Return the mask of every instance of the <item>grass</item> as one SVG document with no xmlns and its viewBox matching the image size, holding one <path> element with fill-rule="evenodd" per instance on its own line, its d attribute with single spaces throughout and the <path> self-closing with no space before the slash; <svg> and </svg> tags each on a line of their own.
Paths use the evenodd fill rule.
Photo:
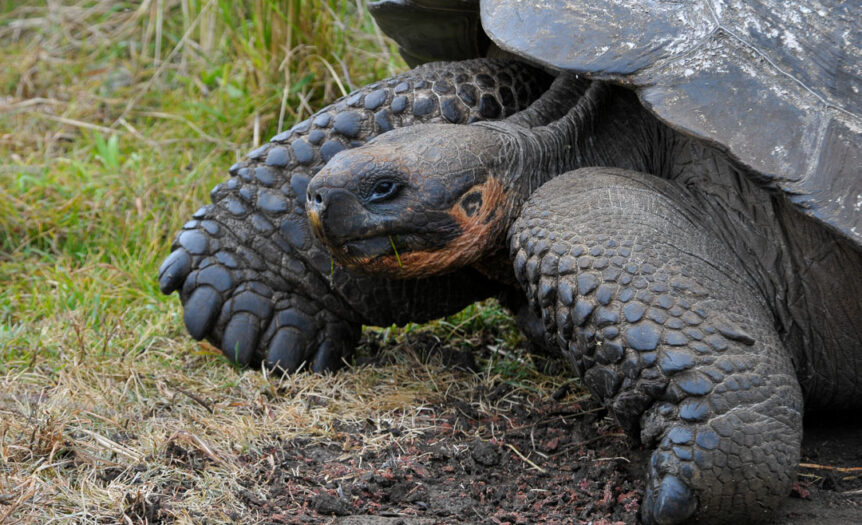
<svg viewBox="0 0 862 525">
<path fill-rule="evenodd" d="M 343 439 L 335 422 L 371 420 L 403 431 L 362 445 L 372 447 L 416 437 L 415 411 L 452 392 L 454 386 L 505 382 L 534 391 L 554 388 L 554 379 L 538 374 L 518 348 L 519 340 L 509 318 L 493 303 L 473 307 L 452 318 L 424 327 L 374 329 L 367 337 L 388 347 L 394 364 L 388 367 L 360 367 L 332 376 L 268 377 L 264 372 L 232 369 L 209 345 L 192 341 L 184 332 L 179 301 L 159 294 L 154 276 L 176 230 L 208 197 L 209 189 L 225 177 L 226 167 L 263 141 L 346 91 L 405 69 L 390 42 L 381 37 L 360 1 L 228 0 L 55 1 L 0 3 L 0 262 L 0 523 L 141 523 L 153 521 L 152 502 L 161 498 L 176 502 L 158 518 L 179 523 L 261 521 L 241 500 L 238 489 L 246 474 L 245 460 L 294 435 L 335 442 Z M 444 370 L 409 349 L 412 335 L 424 332 L 454 347 L 491 349 L 478 374 Z M 208 462 L 192 472 L 176 467 L 169 452 L 177 447 L 194 450 Z"/>
</svg>

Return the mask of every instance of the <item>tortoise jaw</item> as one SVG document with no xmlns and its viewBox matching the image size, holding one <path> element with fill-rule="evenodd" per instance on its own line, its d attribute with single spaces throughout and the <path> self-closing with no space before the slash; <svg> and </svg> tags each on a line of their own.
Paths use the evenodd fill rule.
<svg viewBox="0 0 862 525">
<path fill-rule="evenodd" d="M 309 210 L 308 217 L 313 233 L 326 247 L 338 262 L 349 268 L 361 270 L 368 262 L 380 257 L 391 255 L 394 249 L 394 243 L 389 235 L 377 235 L 365 238 L 351 239 L 335 242 L 326 234 L 326 230 L 318 212 Z"/>
<path fill-rule="evenodd" d="M 368 238 L 349 241 L 344 243 L 337 251 L 342 254 L 347 260 L 364 262 L 378 257 L 391 254 L 392 252 L 393 241 L 387 236 L 377 236 Z"/>
</svg>

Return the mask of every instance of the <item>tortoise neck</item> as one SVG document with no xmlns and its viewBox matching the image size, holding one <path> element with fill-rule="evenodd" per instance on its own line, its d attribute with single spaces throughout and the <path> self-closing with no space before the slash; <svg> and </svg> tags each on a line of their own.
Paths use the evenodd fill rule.
<svg viewBox="0 0 862 525">
<path fill-rule="evenodd" d="M 580 100 L 594 83 L 574 73 L 564 72 L 559 74 L 548 89 L 535 101 L 522 111 L 518 112 L 507 118 L 505 122 L 524 128 L 533 128 L 550 124 L 564 117 L 575 102 Z"/>
<path fill-rule="evenodd" d="M 551 179 L 568 171 L 589 166 L 609 166 L 651 172 L 650 146 L 654 119 L 645 111 L 631 91 L 596 81 L 585 83 L 568 73 L 567 78 L 576 80 L 577 84 L 566 89 L 559 79 L 555 83 L 554 93 L 550 94 L 538 108 L 534 106 L 505 121 L 481 122 L 473 125 L 496 131 L 484 150 L 490 156 L 486 165 L 492 167 L 507 196 L 505 216 L 509 222 L 500 229 L 501 237 L 488 243 L 491 247 L 504 244 L 506 232 L 517 217 L 523 205 L 536 189 Z"/>
<path fill-rule="evenodd" d="M 518 158 L 514 164 L 518 167 L 512 171 L 511 187 L 523 200 L 527 199 L 536 189 L 549 180 L 565 172 L 591 164 L 589 148 L 593 146 L 590 139 L 593 135 L 598 114 L 607 101 L 608 86 L 601 82 L 590 82 L 583 90 L 573 89 L 569 93 L 580 93 L 576 98 L 561 98 L 562 89 L 551 99 L 556 105 L 556 109 L 538 108 L 530 113 L 534 115 L 552 115 L 562 113 L 561 117 L 544 124 L 533 127 L 517 126 L 510 128 L 519 147 L 515 148 Z M 581 80 L 576 84 L 583 85 Z"/>
<path fill-rule="evenodd" d="M 516 210 L 539 187 L 549 180 L 565 172 L 584 167 L 595 166 L 616 167 L 654 173 L 659 168 L 660 158 L 653 158 L 654 143 L 663 137 L 656 120 L 642 106 L 633 92 L 598 81 L 586 82 L 570 73 L 554 82 L 549 94 L 529 108 L 504 121 L 476 124 L 496 129 L 504 137 L 501 141 L 506 166 L 502 169 L 505 187 L 520 200 L 513 205 Z"/>
</svg>

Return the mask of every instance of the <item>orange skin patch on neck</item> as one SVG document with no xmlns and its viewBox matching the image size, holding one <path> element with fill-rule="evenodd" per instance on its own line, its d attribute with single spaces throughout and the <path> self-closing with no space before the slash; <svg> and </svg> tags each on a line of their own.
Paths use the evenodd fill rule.
<svg viewBox="0 0 862 525">
<path fill-rule="evenodd" d="M 448 212 L 459 226 L 463 232 L 442 249 L 433 251 L 399 252 L 398 256 L 391 254 L 368 259 L 355 259 L 349 262 L 348 266 L 363 272 L 400 278 L 412 278 L 425 277 L 455 270 L 472 264 L 495 251 L 495 246 L 508 222 L 512 201 L 503 187 L 493 176 L 485 182 L 470 189 Z M 481 203 L 477 198 L 477 192 L 481 197 Z M 397 250 L 397 239 L 393 239 Z"/>
</svg>

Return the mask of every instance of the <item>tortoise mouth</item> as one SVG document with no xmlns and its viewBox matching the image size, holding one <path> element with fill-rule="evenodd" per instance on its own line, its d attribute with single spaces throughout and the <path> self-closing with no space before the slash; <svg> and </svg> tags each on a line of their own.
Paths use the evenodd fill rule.
<svg viewBox="0 0 862 525">
<path fill-rule="evenodd" d="M 388 256 L 397 256 L 396 242 L 400 240 L 401 236 L 394 234 L 370 234 L 366 237 L 354 237 L 335 239 L 327 235 L 319 215 L 315 213 L 310 213 L 309 217 L 315 236 L 320 239 L 337 261 L 349 268 L 360 269 L 371 261 Z"/>
<path fill-rule="evenodd" d="M 375 215 L 361 214 L 368 220 L 362 221 L 357 220 L 355 226 L 341 234 L 332 231 L 326 217 L 331 217 L 332 209 L 323 214 L 315 210 L 308 210 L 307 214 L 313 233 L 324 245 L 338 262 L 349 268 L 362 269 L 371 262 L 385 258 L 392 258 L 398 262 L 402 254 L 417 252 L 432 252 L 443 249 L 453 240 L 463 233 L 446 212 L 418 228 L 414 224 L 384 224 L 380 221 L 371 220 Z"/>
<path fill-rule="evenodd" d="M 339 252 L 346 260 L 364 262 L 374 258 L 386 255 L 390 255 L 393 251 L 394 241 L 390 235 L 378 235 L 366 238 L 349 240 L 338 246 L 332 246 L 333 250 Z"/>
</svg>

